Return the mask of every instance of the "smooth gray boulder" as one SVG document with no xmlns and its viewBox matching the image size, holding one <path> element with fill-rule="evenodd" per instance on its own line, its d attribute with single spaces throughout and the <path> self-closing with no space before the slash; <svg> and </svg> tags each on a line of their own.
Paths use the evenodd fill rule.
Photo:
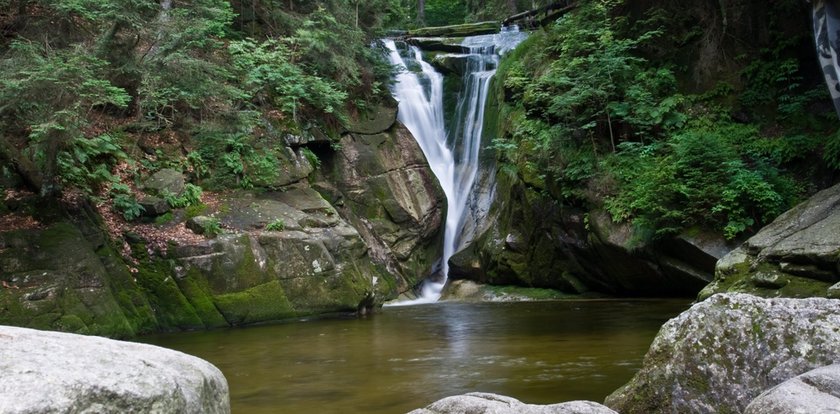
<svg viewBox="0 0 840 414">
<path fill-rule="evenodd" d="M 201 359 L 175 351 L 149 345 L 111 340 L 99 337 L 0 326 L 0 413 L 230 413 L 228 385 L 223 375 L 215 366 Z"/>
<path fill-rule="evenodd" d="M 745 414 L 817 414 L 840 413 L 840 365 L 835 364 L 810 371 L 786 381 L 764 392 L 747 406 Z"/>
<path fill-rule="evenodd" d="M 489 393 L 481 393 L 477 392 L 447 397 L 437 401 L 424 408 L 411 411 L 409 414 L 617 414 L 616 412 L 600 404 L 589 401 L 574 401 L 549 405 L 535 405 L 527 404 L 510 397 Z"/>
<path fill-rule="evenodd" d="M 631 381 L 608 397 L 605 405 L 624 414 L 643 413 L 670 413 L 743 412 L 747 405 L 763 391 L 793 377 L 818 367 L 840 362 L 840 300 L 818 298 L 798 299 L 781 298 L 765 299 L 745 294 L 719 294 L 693 306 L 663 326 L 645 357 L 642 368 Z"/>
</svg>

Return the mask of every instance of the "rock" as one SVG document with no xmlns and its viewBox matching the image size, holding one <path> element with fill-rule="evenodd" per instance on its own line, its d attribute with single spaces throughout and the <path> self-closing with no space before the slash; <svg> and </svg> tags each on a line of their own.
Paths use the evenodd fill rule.
<svg viewBox="0 0 840 414">
<path fill-rule="evenodd" d="M 631 381 L 608 397 L 605 404 L 615 410 L 624 413 L 721 412 L 743 412 L 747 405 L 764 390 L 812 369 L 840 361 L 840 301 L 820 298 L 798 299 L 766 299 L 744 294 L 718 294 L 694 306 L 663 326 L 645 357 L 642 368 Z"/>
<path fill-rule="evenodd" d="M 406 43 L 416 46 L 424 51 L 435 52 L 441 52 L 459 54 L 464 54 L 469 53 L 469 48 L 461 45 L 462 38 L 423 37 L 414 37 L 406 39 Z"/>
<path fill-rule="evenodd" d="M 39 229 L 0 232 L 0 280 L 17 288 L 0 290 L 0 324 L 32 327 L 38 329 L 61 330 L 89 334 L 116 336 L 130 336 L 151 330 L 156 322 L 152 306 L 125 265 L 120 262 L 118 254 L 107 244 L 103 244 L 97 223 L 88 223 L 89 227 L 61 221 Z M 83 212 L 74 212 L 68 216 L 85 217 Z M 184 327 L 196 327 L 186 322 Z"/>
<path fill-rule="evenodd" d="M 587 401 L 574 401 L 549 405 L 536 405 L 526 404 L 513 398 L 490 393 L 476 393 L 467 394 L 448 397 L 437 401 L 422 409 L 413 410 L 408 414 L 618 414 L 612 410 L 598 403 Z"/>
<path fill-rule="evenodd" d="M 486 34 L 491 34 L 499 32 L 501 26 L 499 22 L 495 21 L 482 22 L 456 25 L 433 27 L 427 27 L 410 30 L 408 34 L 411 37 L 462 37 Z"/>
<path fill-rule="evenodd" d="M 432 59 L 430 63 L 436 69 L 444 75 L 453 74 L 457 76 L 463 76 L 466 72 L 471 57 L 466 55 L 446 54 L 439 54 Z"/>
<path fill-rule="evenodd" d="M 154 346 L 65 333 L 47 332 L 21 328 L 0 326 L 0 413 L 44 413 L 48 412 L 101 413 L 230 413 L 228 385 L 221 371 L 206 361 L 178 352 Z"/>
<path fill-rule="evenodd" d="M 743 292 L 768 297 L 797 297 L 828 296 L 830 287 L 840 281 L 840 232 L 835 231 L 840 227 L 840 184 L 820 192 L 783 214 L 744 243 L 743 247 L 732 252 L 720 260 L 716 267 L 714 280 L 700 293 L 700 299 L 722 292 Z M 788 282 L 769 283 L 765 275 L 779 275 L 775 278 Z"/>
<path fill-rule="evenodd" d="M 153 195 L 162 195 L 167 192 L 174 195 L 178 195 L 184 190 L 186 181 L 184 175 L 177 170 L 165 168 L 158 171 L 145 180 L 143 187 L 145 191 L 146 191 Z"/>
<path fill-rule="evenodd" d="M 170 211 L 170 207 L 166 200 L 159 197 L 151 196 L 145 196 L 139 200 L 139 204 L 143 207 L 144 211 L 144 215 L 151 217 L 159 216 L 166 213 Z"/>
<path fill-rule="evenodd" d="M 483 285 L 469 280 L 455 280 L 449 279 L 443 289 L 441 300 L 469 302 L 511 302 L 574 299 L 590 299 L 603 297 L 603 295 L 589 293 L 582 295 L 573 295 L 550 289 L 532 288 L 513 286 Z"/>
<path fill-rule="evenodd" d="M 840 413 L 840 365 L 835 364 L 809 371 L 786 381 L 762 393 L 747 406 L 744 414 L 789 414 Z"/>
<path fill-rule="evenodd" d="M 196 216 L 188 219 L 185 226 L 196 234 L 202 235 L 206 233 L 209 226 L 213 226 L 213 223 L 218 223 L 218 220 L 214 218 L 206 216 Z"/>
<path fill-rule="evenodd" d="M 322 168 L 325 180 L 335 184 L 317 184 L 331 199 L 340 199 L 344 205 L 338 212 L 354 227 L 370 249 L 370 256 L 398 277 L 398 289 L 402 292 L 409 290 L 430 274 L 440 255 L 442 217 L 445 197 L 418 144 L 405 127 L 398 123 L 394 127 L 380 134 L 348 134 L 341 138 L 339 152 L 333 157 L 325 158 Z"/>
<path fill-rule="evenodd" d="M 366 112 L 350 118 L 349 126 L 347 124 L 347 132 L 363 134 L 377 134 L 382 133 L 390 129 L 396 121 L 397 117 L 397 104 L 393 99 L 389 99 L 385 104 L 381 104 Z"/>
</svg>

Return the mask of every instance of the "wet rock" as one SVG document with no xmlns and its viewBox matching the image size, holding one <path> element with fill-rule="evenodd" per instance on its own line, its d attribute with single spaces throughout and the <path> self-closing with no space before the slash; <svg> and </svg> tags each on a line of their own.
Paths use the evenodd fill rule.
<svg viewBox="0 0 840 414">
<path fill-rule="evenodd" d="M 622 413 L 721 412 L 743 412 L 747 405 L 763 391 L 805 372 L 840 360 L 840 301 L 820 298 L 798 299 L 779 298 L 766 299 L 744 294 L 718 294 L 694 306 L 663 326 L 644 359 L 643 367 L 631 381 L 606 399 L 606 405 Z"/>
<path fill-rule="evenodd" d="M 445 54 L 435 56 L 431 61 L 430 64 L 435 67 L 438 71 L 444 74 L 453 74 L 458 76 L 462 76 L 466 73 L 469 63 L 470 57 L 465 55 Z"/>
<path fill-rule="evenodd" d="M 406 39 L 406 43 L 416 46 L 422 50 L 432 52 L 440 52 L 460 54 L 464 54 L 469 52 L 468 48 L 460 44 L 463 39 L 461 38 L 424 37 L 414 37 Z"/>
<path fill-rule="evenodd" d="M 171 412 L 192 413 L 230 413 L 228 385 L 221 371 L 206 361 L 178 352 L 150 345 L 109 340 L 104 338 L 0 326 L 0 371 L 4 377 L 0 384 L 0 413 L 90 412 L 111 413 Z"/>
<path fill-rule="evenodd" d="M 744 413 L 747 414 L 834 413 L 840 412 L 840 365 L 835 364 L 809 371 L 786 381 L 764 392 L 749 404 Z"/>
<path fill-rule="evenodd" d="M 413 410 L 408 414 L 466 414 L 470 413 L 499 414 L 618 414 L 612 410 L 600 404 L 589 401 L 574 401 L 549 405 L 536 405 L 526 404 L 513 398 L 489 393 L 469 393 L 462 395 L 452 396 L 437 401 L 422 409 Z"/>
</svg>

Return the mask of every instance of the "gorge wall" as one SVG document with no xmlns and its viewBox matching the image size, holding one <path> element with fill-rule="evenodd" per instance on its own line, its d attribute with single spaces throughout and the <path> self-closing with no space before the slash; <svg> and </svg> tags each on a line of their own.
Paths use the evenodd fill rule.
<svg viewBox="0 0 840 414">
<path fill-rule="evenodd" d="M 123 234 L 109 235 L 100 210 L 84 201 L 46 205 L 34 195 L 8 192 L 4 204 L 6 225 L 0 232 L 0 324 L 121 337 L 147 332 L 210 328 L 255 323 L 316 314 L 365 310 L 409 290 L 429 274 L 439 254 L 443 196 L 417 144 L 396 119 L 394 106 L 385 105 L 347 128 L 335 150 L 326 138 L 288 136 L 282 137 L 288 158 L 273 191 L 233 191 L 208 195 L 200 215 L 191 218 L 182 208 L 168 213 L 169 220 L 159 224 L 151 222 L 127 228 Z M 209 240 L 186 229 L 186 224 L 202 232 L 201 219 L 217 220 L 224 232 Z M 167 175 L 175 193 L 183 191 L 183 177 L 172 171 L 156 172 L 155 179 Z M 322 164 L 317 170 L 301 152 L 305 147 L 317 152 Z M 277 228 L 266 228 L 271 223 L 283 223 Z"/>
</svg>

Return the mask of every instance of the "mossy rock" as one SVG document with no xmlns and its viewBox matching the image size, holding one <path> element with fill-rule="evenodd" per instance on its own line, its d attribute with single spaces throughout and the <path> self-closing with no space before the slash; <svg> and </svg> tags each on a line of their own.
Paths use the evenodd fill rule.
<svg viewBox="0 0 840 414">
<path fill-rule="evenodd" d="M 239 325 L 285 319 L 296 316 L 296 312 L 291 306 L 279 281 L 276 280 L 250 288 L 240 292 L 236 292 L 215 296 L 213 302 L 230 325 Z"/>
</svg>

